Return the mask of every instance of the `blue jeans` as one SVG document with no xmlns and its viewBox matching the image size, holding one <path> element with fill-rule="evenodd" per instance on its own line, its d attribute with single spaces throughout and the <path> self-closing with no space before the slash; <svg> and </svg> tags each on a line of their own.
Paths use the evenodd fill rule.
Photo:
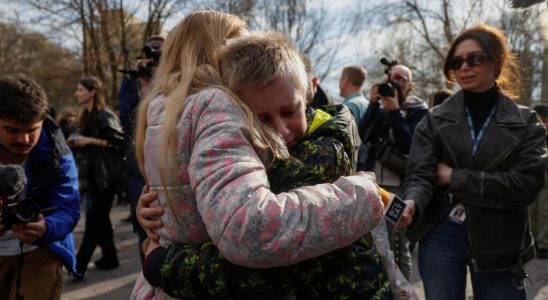
<svg viewBox="0 0 548 300">
<path fill-rule="evenodd" d="M 446 300 L 465 300 L 465 295 L 467 267 L 470 261 L 468 250 L 468 241 L 466 229 L 466 224 L 458 225 L 445 217 L 419 242 L 418 255 L 419 272 L 422 278 L 426 299 L 435 300 L 441 299 Z M 500 299 L 507 299 L 511 300 L 526 299 L 525 290 L 518 290 L 514 284 L 510 271 L 488 273 L 484 272 L 471 273 L 471 278 L 475 300 Z"/>
</svg>

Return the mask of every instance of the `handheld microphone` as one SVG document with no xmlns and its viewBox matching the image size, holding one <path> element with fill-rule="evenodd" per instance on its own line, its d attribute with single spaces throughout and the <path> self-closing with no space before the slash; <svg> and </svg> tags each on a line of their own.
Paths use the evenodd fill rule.
<svg viewBox="0 0 548 300">
<path fill-rule="evenodd" d="M 0 198 L 2 198 L 0 201 L 10 201 L 21 192 L 27 181 L 23 167 L 19 165 L 0 165 Z"/>
</svg>

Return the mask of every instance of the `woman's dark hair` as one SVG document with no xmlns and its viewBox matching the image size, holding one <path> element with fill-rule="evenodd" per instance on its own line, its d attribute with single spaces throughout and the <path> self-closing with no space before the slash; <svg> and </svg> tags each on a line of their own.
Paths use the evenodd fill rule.
<svg viewBox="0 0 548 300">
<path fill-rule="evenodd" d="M 24 123 L 28 122 L 44 120 L 48 114 L 49 110 L 49 106 L 46 93 L 43 88 L 34 81 L 21 75 L 0 78 L 0 118 L 16 119 L 16 120 Z"/>
<path fill-rule="evenodd" d="M 102 110 L 106 107 L 106 103 L 102 91 L 102 84 L 101 80 L 93 76 L 91 76 L 82 78 L 79 82 L 83 87 L 89 91 L 95 91 L 95 94 L 93 98 L 93 106 L 91 111 L 89 112 L 83 108 L 78 121 L 80 127 L 91 128 L 95 120 L 94 116 L 96 112 Z"/>
<path fill-rule="evenodd" d="M 521 84 L 518 65 L 515 57 L 510 51 L 507 46 L 507 40 L 503 33 L 497 28 L 484 24 L 479 24 L 463 31 L 453 42 L 446 56 L 443 70 L 446 78 L 450 82 L 454 82 L 454 75 L 450 67 L 450 63 L 455 53 L 457 46 L 462 42 L 470 39 L 476 41 L 480 46 L 487 57 L 495 66 L 495 80 L 499 88 L 507 95 L 514 98 L 519 96 L 521 88 Z"/>
</svg>

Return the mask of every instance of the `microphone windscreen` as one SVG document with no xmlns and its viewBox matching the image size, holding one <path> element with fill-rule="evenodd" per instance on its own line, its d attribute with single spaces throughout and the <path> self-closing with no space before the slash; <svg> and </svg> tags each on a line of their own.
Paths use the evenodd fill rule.
<svg viewBox="0 0 548 300">
<path fill-rule="evenodd" d="M 0 196 L 5 197 L 11 197 L 17 195 L 23 188 L 26 183 L 26 178 L 23 166 L 17 165 L 0 165 Z"/>
</svg>

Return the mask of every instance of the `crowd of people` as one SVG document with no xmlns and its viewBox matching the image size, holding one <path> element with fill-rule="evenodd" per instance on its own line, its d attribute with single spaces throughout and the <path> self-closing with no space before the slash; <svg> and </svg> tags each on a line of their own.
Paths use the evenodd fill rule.
<svg viewBox="0 0 548 300">
<path fill-rule="evenodd" d="M 80 113 L 66 107 L 53 119 L 44 89 L 31 79 L 21 76 L 0 77 L 0 168 L 5 178 L 13 178 L 14 169 L 24 176 L 0 190 L 0 299 L 60 299 L 62 284 L 62 267 L 76 280 L 83 280 L 96 246 L 101 249 L 101 258 L 93 263 L 97 269 L 110 270 L 120 267 L 109 214 L 117 194 L 126 196 L 143 266 L 130 299 L 418 299 L 410 282 L 412 251 L 418 251 L 418 267 L 427 299 L 465 299 L 466 274 L 469 267 L 474 299 L 526 299 L 527 275 L 523 266 L 534 257 L 548 258 L 548 183 L 547 146 L 548 107 L 540 105 L 532 109 L 516 104 L 519 94 L 519 67 L 501 30 L 481 23 L 461 31 L 450 46 L 442 69 L 447 81 L 458 85 L 458 89 L 436 91 L 431 103 L 414 94 L 413 68 L 384 58 L 386 80 L 371 85 L 369 93 L 363 90 L 368 70 L 356 64 L 342 69 L 339 86 L 342 103 L 338 104 L 319 85 L 309 57 L 299 52 L 288 38 L 279 33 L 265 31 L 249 32 L 245 21 L 231 14 L 208 10 L 189 13 L 165 37 L 152 36 L 133 67 L 125 72 L 119 95 L 119 115 L 106 106 L 101 81 L 92 75 L 81 79 L 74 94 Z M 85 229 L 77 254 L 72 235 L 81 213 L 85 213 Z M 24 221 L 11 213 L 29 201 L 36 204 L 35 215 Z M 395 220 L 383 216 L 399 202 L 403 204 Z"/>
</svg>

